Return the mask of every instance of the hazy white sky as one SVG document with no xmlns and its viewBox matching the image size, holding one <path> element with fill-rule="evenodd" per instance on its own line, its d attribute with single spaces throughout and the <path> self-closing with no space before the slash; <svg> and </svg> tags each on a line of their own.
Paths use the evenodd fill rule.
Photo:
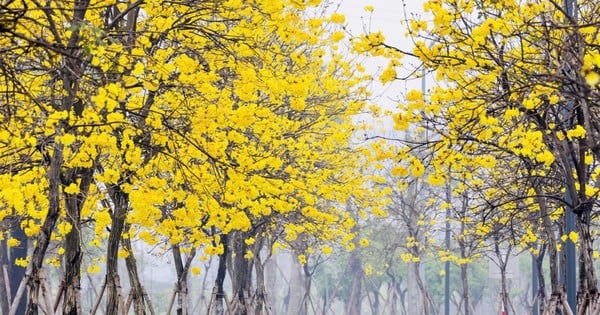
<svg viewBox="0 0 600 315">
<path fill-rule="evenodd" d="M 399 0 L 332 0 L 334 8 L 339 3 L 339 12 L 345 14 L 349 30 L 354 36 L 367 31 L 373 32 L 382 31 L 386 39 L 386 43 L 410 51 L 413 45 L 411 40 L 405 36 L 406 30 L 405 19 L 413 14 L 423 15 L 422 7 L 423 1 Z M 399 81 L 383 86 L 375 83 L 371 88 L 378 97 L 372 100 L 383 108 L 390 109 L 396 108 L 397 103 L 402 101 L 407 92 L 412 89 L 421 89 L 422 79 L 415 79 L 407 81 Z M 386 67 L 389 61 L 379 58 L 364 63 L 367 69 L 377 77 L 382 69 Z M 403 61 L 403 66 L 397 70 L 399 76 L 406 75 L 418 66 L 419 62 L 407 56 Z M 380 120 L 378 124 L 384 133 L 389 133 L 393 122 L 389 120 Z M 365 6 L 374 6 L 374 12 L 365 11 Z"/>
<path fill-rule="evenodd" d="M 345 14 L 349 23 L 352 32 L 357 32 L 362 30 L 365 24 L 373 31 L 381 29 L 392 44 L 400 44 L 407 39 L 404 37 L 405 29 L 404 25 L 405 11 L 408 17 L 412 13 L 420 14 L 422 11 L 422 1 L 398 0 L 334 0 L 340 3 L 340 11 Z M 372 12 L 365 12 L 364 7 L 370 5 L 376 9 Z"/>
</svg>

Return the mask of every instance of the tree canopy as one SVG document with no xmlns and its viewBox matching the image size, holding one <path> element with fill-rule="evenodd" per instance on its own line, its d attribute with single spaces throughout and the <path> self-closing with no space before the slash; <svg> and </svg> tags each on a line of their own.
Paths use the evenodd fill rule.
<svg viewBox="0 0 600 315">
<path fill-rule="evenodd" d="M 598 5 L 593 1 L 457 1 L 426 1 L 423 6 L 425 15 L 405 15 L 407 35 L 415 43 L 413 51 L 387 45 L 382 33 L 367 34 L 355 42 L 355 50 L 381 56 L 388 56 L 391 65 L 379 77 L 383 83 L 400 78 L 397 72 L 405 58 L 417 58 L 424 73 L 431 73 L 436 83 L 425 95 L 419 90 L 409 91 L 393 117 L 397 129 L 413 131 L 416 135 L 399 152 L 401 173 L 406 176 L 427 177 L 432 186 L 452 182 L 455 196 L 464 196 L 470 200 L 465 218 L 475 219 L 469 234 L 479 236 L 482 242 L 502 237 L 511 244 L 538 254 L 538 244 L 547 245 L 551 253 L 552 304 L 546 308 L 553 312 L 563 293 L 558 278 L 556 250 L 566 241 L 578 243 L 579 265 L 578 301 L 583 312 L 599 297 L 593 255 L 593 225 L 591 219 L 595 212 L 598 193 L 598 116 L 597 61 Z M 563 224 L 566 212 L 573 212 L 577 218 L 576 231 L 566 231 Z"/>
<path fill-rule="evenodd" d="M 139 239 L 151 245 L 192 249 L 201 248 L 208 255 L 223 254 L 222 237 L 237 231 L 247 233 L 246 243 L 252 244 L 255 237 L 267 237 L 292 242 L 300 235 L 315 239 L 315 247 L 324 242 L 352 243 L 354 220 L 344 211 L 346 200 L 374 203 L 362 177 L 353 174 L 361 159 L 350 142 L 356 127 L 350 119 L 363 110 L 367 94 L 364 83 L 367 77 L 356 70 L 337 45 L 346 36 L 340 27 L 345 18 L 339 14 L 326 14 L 319 1 L 77 1 L 72 2 L 54 1 L 9 1 L 0 5 L 1 84 L 0 180 L 2 184 L 0 219 L 16 217 L 26 236 L 36 241 L 29 261 L 19 262 L 28 269 L 28 314 L 38 312 L 39 279 L 35 278 L 44 263 L 66 266 L 66 291 L 63 304 L 64 313 L 80 313 L 79 288 L 82 246 L 103 247 L 106 261 L 107 309 L 117 311 L 117 259 L 129 256 L 131 249 L 119 244 L 125 239 Z M 13 247 L 21 241 L 11 238 L 7 243 Z M 101 271 L 96 263 L 87 272 Z M 50 244 L 58 244 L 56 250 L 48 251 Z M 253 252 L 240 253 L 250 260 Z"/>
</svg>

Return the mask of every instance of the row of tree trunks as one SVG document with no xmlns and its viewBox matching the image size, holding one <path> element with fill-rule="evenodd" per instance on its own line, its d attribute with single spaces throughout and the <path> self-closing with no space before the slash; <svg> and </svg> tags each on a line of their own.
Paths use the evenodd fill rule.
<svg viewBox="0 0 600 315">
<path fill-rule="evenodd" d="M 267 287 L 274 288 L 275 278 L 274 272 L 275 266 L 270 256 L 263 264 L 260 251 L 267 239 L 257 238 L 253 244 L 246 242 L 252 233 L 238 231 L 220 237 L 223 247 L 223 253 L 219 255 L 219 261 L 216 279 L 211 301 L 209 305 L 209 314 L 214 315 L 222 315 L 226 314 L 239 315 L 253 314 L 258 315 L 265 315 L 272 314 L 271 306 L 278 301 L 268 298 Z M 232 295 L 231 300 L 227 300 L 224 290 L 224 282 L 229 273 L 232 286 Z M 292 268 L 292 273 L 297 272 L 301 273 L 301 267 L 298 263 L 297 268 Z M 303 284 L 294 288 L 295 293 L 302 292 Z M 265 266 L 271 270 L 267 273 L 269 282 L 265 277 Z M 299 309 L 294 308 L 293 314 L 305 314 L 295 311 Z M 296 300 L 303 301 L 305 297 L 301 296 Z M 246 255 L 249 251 L 253 253 L 252 257 Z"/>
</svg>

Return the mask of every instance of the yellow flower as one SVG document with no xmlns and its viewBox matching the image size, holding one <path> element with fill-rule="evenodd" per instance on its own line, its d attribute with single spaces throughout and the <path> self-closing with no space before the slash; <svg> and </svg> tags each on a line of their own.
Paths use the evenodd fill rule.
<svg viewBox="0 0 600 315">
<path fill-rule="evenodd" d="M 92 265 L 87 267 L 87 272 L 90 274 L 95 274 L 100 272 L 100 267 L 96 264 Z"/>
<path fill-rule="evenodd" d="M 62 136 L 58 139 L 56 140 L 62 143 L 67 146 L 71 144 L 75 141 L 75 136 L 67 133 L 68 134 L 66 134 Z"/>
<path fill-rule="evenodd" d="M 421 91 L 419 90 L 414 89 L 410 91 L 409 91 L 406 98 L 408 100 L 406 101 L 413 102 L 422 101 L 423 99 L 423 95 Z"/>
<path fill-rule="evenodd" d="M 471 262 L 471 260 L 472 259 L 464 257 L 466 258 L 460 258 L 456 261 L 458 265 L 465 265 Z"/>
<path fill-rule="evenodd" d="M 589 71 L 585 76 L 586 83 L 591 86 L 594 86 L 600 82 L 600 76 L 597 72 L 593 71 Z"/>
<path fill-rule="evenodd" d="M 383 71 L 379 78 L 380 82 L 385 84 L 386 83 L 390 82 L 396 79 L 397 75 L 397 73 L 395 67 L 392 63 L 390 63 L 387 68 Z"/>
<path fill-rule="evenodd" d="M 29 256 L 25 258 L 17 258 L 15 261 L 15 265 L 22 267 L 27 267 L 29 259 Z"/>
<path fill-rule="evenodd" d="M 69 233 L 70 232 L 72 228 L 71 224 L 65 221 L 63 221 L 57 225 L 58 234 L 61 235 L 65 235 Z"/>
<path fill-rule="evenodd" d="M 75 194 L 79 193 L 80 190 L 78 185 L 76 183 L 72 183 L 68 185 L 70 186 L 65 187 L 63 191 L 67 194 Z"/>
<path fill-rule="evenodd" d="M 523 106 L 527 109 L 533 109 L 537 106 L 539 102 L 535 99 L 528 98 L 523 101 Z"/>
<path fill-rule="evenodd" d="M 405 167 L 399 165 L 392 167 L 391 173 L 393 176 L 400 177 L 408 176 L 409 172 Z"/>
<path fill-rule="evenodd" d="M 553 163 L 555 158 L 551 151 L 547 150 L 541 152 L 536 155 L 536 160 L 539 162 L 541 162 L 548 166 L 552 164 Z"/>
<path fill-rule="evenodd" d="M 365 275 L 369 276 L 370 275 L 373 273 L 373 269 L 371 264 L 367 264 L 364 269 L 364 271 Z"/>
<path fill-rule="evenodd" d="M 59 257 L 53 257 L 51 258 L 47 258 L 45 261 L 46 264 L 55 267 L 59 267 L 60 265 L 60 259 L 57 258 Z"/>
<path fill-rule="evenodd" d="M 403 262 L 411 262 L 413 257 L 412 254 L 408 253 L 404 253 L 400 255 L 400 259 L 401 258 Z"/>
<path fill-rule="evenodd" d="M 578 241 L 578 233 L 574 231 L 571 231 L 569 234 L 568 238 L 574 243 L 576 244 Z"/>
<path fill-rule="evenodd" d="M 343 39 L 344 39 L 345 35 L 342 31 L 335 31 L 331 36 L 331 40 L 334 42 L 338 42 Z"/>
<path fill-rule="evenodd" d="M 120 249 L 118 252 L 118 257 L 121 258 L 127 258 L 129 255 L 129 251 L 125 249 Z"/>
<path fill-rule="evenodd" d="M 21 243 L 20 241 L 16 239 L 11 237 L 11 238 L 8 239 L 7 242 L 8 247 L 15 247 L 20 245 Z"/>
<path fill-rule="evenodd" d="M 194 275 L 200 275 L 201 271 L 201 268 L 197 266 L 195 266 L 191 268 L 191 273 Z"/>
<path fill-rule="evenodd" d="M 334 23 L 338 23 L 340 24 L 345 22 L 345 15 L 337 13 L 335 13 L 330 16 L 330 21 Z"/>
<path fill-rule="evenodd" d="M 307 259 L 306 255 L 302 254 L 301 254 L 299 255 L 298 256 L 298 260 L 300 265 L 305 265 L 307 263 Z"/>
<path fill-rule="evenodd" d="M 423 175 L 425 171 L 425 169 L 421 161 L 416 158 L 412 157 L 409 162 L 410 164 L 411 172 L 414 177 L 419 177 Z"/>
<path fill-rule="evenodd" d="M 567 138 L 571 140 L 578 138 L 584 138 L 586 134 L 586 130 L 581 125 L 577 125 L 576 127 L 572 129 L 567 131 Z"/>
<path fill-rule="evenodd" d="M 593 156 L 589 151 L 585 153 L 585 155 L 584 160 L 585 164 L 590 165 L 593 163 Z"/>
<path fill-rule="evenodd" d="M 445 181 L 445 177 L 442 175 L 435 173 L 429 175 L 428 180 L 429 184 L 433 186 L 439 186 L 443 185 Z"/>
</svg>

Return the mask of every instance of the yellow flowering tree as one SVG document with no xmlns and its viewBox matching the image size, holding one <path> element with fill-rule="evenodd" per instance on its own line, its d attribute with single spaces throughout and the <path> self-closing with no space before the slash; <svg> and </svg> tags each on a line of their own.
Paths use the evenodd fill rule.
<svg viewBox="0 0 600 315">
<path fill-rule="evenodd" d="M 26 235 L 36 241 L 20 291 L 27 289 L 27 315 L 40 312 L 41 272 L 46 263 L 64 267 L 63 314 L 81 314 L 80 288 L 83 236 L 92 240 L 88 245 L 105 251 L 105 264 L 106 313 L 122 312 L 118 259 L 126 259 L 132 290 L 130 294 L 136 313 L 143 313 L 146 307 L 130 241 L 137 239 L 173 252 L 177 264 L 178 292 L 185 301 L 185 281 L 190 263 L 183 264 L 182 252 L 193 258 L 195 248 L 202 248 L 204 253 L 237 259 L 243 269 L 252 266 L 252 250 L 247 240 L 282 237 L 292 243 L 300 234 L 317 248 L 321 242 L 351 242 L 353 222 L 344 211 L 344 203 L 351 198 L 370 200 L 362 178 L 353 175 L 360 157 L 349 144 L 353 129 L 351 117 L 362 110 L 365 93 L 363 79 L 335 48 L 344 37 L 339 25 L 345 21 L 342 15 L 314 15 L 321 1 L 205 1 L 201 2 L 173 1 L 167 5 L 158 1 L 78 1 L 67 3 L 59 1 L 19 1 L 1 5 L 0 43 L 9 48 L 2 55 L 0 99 L 3 129 L 0 133 L 1 180 L 5 185 L 1 199 L 0 217 L 17 216 Z M 243 304 L 242 290 L 248 288 L 243 285 L 233 295 Z M 47 253 L 51 243 L 60 247 L 56 255 Z M 87 271 L 102 271 L 96 262 Z M 240 269 L 233 272 L 246 277 Z"/>
<path fill-rule="evenodd" d="M 478 212 L 490 220 L 479 222 L 482 239 L 487 239 L 494 234 L 485 232 L 498 223 L 518 224 L 517 232 L 510 241 L 526 247 L 539 241 L 550 249 L 551 279 L 551 293 L 545 308 L 549 313 L 562 306 L 564 296 L 558 281 L 556 251 L 559 246 L 554 222 L 563 222 L 565 210 L 575 214 L 579 255 L 578 309 L 580 313 L 597 310 L 598 290 L 593 256 L 592 219 L 598 194 L 598 131 L 597 120 L 598 80 L 597 16 L 598 4 L 593 1 L 565 1 L 566 6 L 556 1 L 533 0 L 529 1 L 453 1 L 426 1 L 423 6 L 427 17 L 411 17 L 406 20 L 407 34 L 414 42 L 414 49 L 409 51 L 387 45 L 381 33 L 366 34 L 354 41 L 355 50 L 390 58 L 390 66 L 379 78 L 384 82 L 395 79 L 403 58 L 417 58 L 438 83 L 424 95 L 419 92 L 409 92 L 393 117 L 398 130 L 410 130 L 421 134 L 419 143 L 406 143 L 406 149 L 400 151 L 400 160 L 413 176 L 429 175 L 432 182 L 458 180 L 472 196 L 478 196 Z M 411 153 L 422 148 L 427 158 L 421 159 Z"/>
<path fill-rule="evenodd" d="M 438 195 L 435 186 L 430 186 L 428 182 L 419 178 L 414 178 L 399 176 L 405 171 L 394 163 L 387 175 L 388 183 L 392 188 L 391 201 L 387 208 L 388 217 L 382 223 L 374 222 L 375 227 L 381 229 L 377 234 L 395 233 L 386 231 L 394 229 L 398 230 L 394 237 L 386 236 L 381 236 L 385 243 L 384 249 L 389 249 L 392 253 L 383 253 L 387 258 L 391 254 L 397 254 L 390 260 L 385 261 L 387 274 L 391 279 L 395 277 L 393 269 L 395 262 L 399 260 L 406 264 L 407 304 L 402 306 L 410 313 L 422 312 L 428 314 L 436 309 L 425 280 L 421 273 L 425 261 L 431 257 L 436 247 L 435 240 L 440 234 L 440 227 L 439 220 L 441 213 L 437 210 L 444 204 Z M 410 299 L 418 299 L 412 303 Z"/>
</svg>

